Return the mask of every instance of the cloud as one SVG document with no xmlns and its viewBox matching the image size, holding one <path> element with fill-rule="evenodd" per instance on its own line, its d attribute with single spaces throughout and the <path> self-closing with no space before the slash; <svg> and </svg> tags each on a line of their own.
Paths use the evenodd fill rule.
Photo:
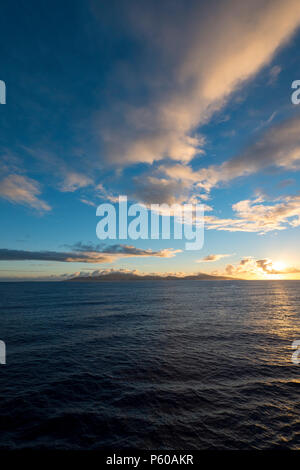
<svg viewBox="0 0 300 470">
<path fill-rule="evenodd" d="M 90 185 L 93 183 L 92 179 L 85 175 L 74 172 L 67 172 L 64 177 L 63 181 L 60 185 L 60 190 L 63 192 L 73 192 L 79 189 Z"/>
<path fill-rule="evenodd" d="M 93 202 L 85 198 L 80 198 L 80 200 L 83 204 L 88 205 L 94 207 L 96 207 L 96 204 Z"/>
<path fill-rule="evenodd" d="M 31 207 L 40 211 L 48 211 L 52 208 L 45 202 L 38 197 L 41 193 L 40 184 L 36 181 L 32 179 L 22 175 L 16 174 L 10 174 L 0 181 L 0 197 L 4 198 L 11 202 L 24 205 Z"/>
<path fill-rule="evenodd" d="M 275 262 L 275 264 L 271 259 L 265 258 L 267 259 L 256 260 L 257 267 L 267 274 L 295 274 L 300 273 L 300 269 L 293 267 L 281 267 L 282 263 Z M 277 267 L 279 264 L 280 268 Z"/>
<path fill-rule="evenodd" d="M 288 179 L 286 179 L 281 181 L 277 186 L 279 188 L 285 188 L 287 187 L 295 184 L 295 180 L 292 178 Z"/>
<path fill-rule="evenodd" d="M 33 281 L 66 281 L 71 279 L 81 281 L 104 281 L 141 280 L 212 280 L 235 279 L 278 279 L 278 276 L 291 275 L 300 273 L 300 269 L 293 267 L 286 267 L 283 269 L 276 269 L 277 265 L 283 263 L 274 262 L 270 259 L 266 258 L 257 260 L 251 257 L 245 257 L 236 264 L 228 264 L 223 271 L 217 270 L 210 273 L 197 272 L 193 273 L 188 273 L 180 271 L 174 272 L 154 272 L 146 273 L 136 269 L 131 270 L 122 268 L 99 269 L 92 271 L 80 271 L 73 273 L 56 274 L 50 275 L 41 273 L 37 276 L 28 275 L 27 270 L 27 276 L 23 275 L 11 276 L 0 276 L 2 281 L 24 281 L 28 280 Z"/>
<path fill-rule="evenodd" d="M 195 261 L 198 263 L 207 262 L 214 262 L 220 260 L 220 259 L 232 256 L 231 254 L 210 254 L 203 258 Z"/>
<path fill-rule="evenodd" d="M 195 273 L 188 274 L 184 272 L 167 272 L 163 273 L 159 272 L 145 273 L 138 270 L 118 269 L 105 269 L 103 270 L 97 270 L 89 273 L 83 272 L 77 272 L 72 275 L 68 275 L 68 278 L 71 278 L 75 280 L 101 281 L 102 280 L 134 280 L 178 280 L 182 279 L 191 280 L 214 280 L 228 278 L 228 276 L 213 276 L 209 274 L 199 272 Z"/>
<path fill-rule="evenodd" d="M 270 69 L 269 74 L 269 78 L 268 83 L 269 85 L 273 85 L 277 80 L 280 73 L 281 73 L 282 69 L 279 65 L 275 65 Z"/>
<path fill-rule="evenodd" d="M 157 251 L 155 251 L 148 249 L 141 249 L 128 245 L 115 245 L 97 250 L 97 248 L 87 245 L 79 244 L 74 246 L 74 250 L 70 252 L 46 251 L 32 251 L 5 249 L 4 248 L 0 249 L 0 261 L 29 261 L 33 260 L 46 261 L 62 262 L 99 263 L 111 263 L 121 258 L 136 257 L 150 257 L 169 258 L 174 256 L 182 250 L 165 249 Z"/>
<path fill-rule="evenodd" d="M 64 159 L 60 156 L 58 151 L 52 151 L 47 148 L 46 150 L 42 147 L 37 146 L 31 147 L 23 146 L 22 148 L 26 153 L 37 165 L 37 170 L 47 174 L 49 183 L 62 192 L 74 192 L 80 189 L 85 188 L 94 184 L 94 182 L 91 176 L 92 172 L 90 165 L 87 161 L 81 154 L 76 156 L 71 162 L 67 160 L 67 158 Z M 50 142 L 47 146 L 51 147 Z M 72 151 L 76 154 L 76 150 Z"/>
<path fill-rule="evenodd" d="M 57 145 L 54 152 L 38 148 L 26 149 L 29 154 L 43 164 L 60 183 L 55 185 L 63 192 L 71 192 L 93 185 L 94 173 L 114 165 L 117 173 L 123 166 L 143 162 L 150 164 L 159 161 L 165 165 L 166 160 L 175 161 L 175 165 L 167 170 L 165 175 L 152 175 L 150 169 L 145 178 L 131 180 L 133 197 L 148 202 L 164 202 L 173 203 L 188 197 L 188 185 L 206 189 L 240 175 L 248 174 L 249 170 L 232 169 L 229 163 L 223 167 L 212 166 L 196 173 L 188 165 L 195 156 L 204 153 L 205 139 L 201 132 L 201 126 L 209 121 L 213 114 L 221 109 L 234 93 L 238 91 L 264 67 L 269 66 L 273 79 L 279 74 L 279 65 L 270 67 L 274 55 L 288 42 L 300 24 L 300 5 L 298 0 L 244 0 L 230 0 L 206 2 L 191 0 L 187 3 L 183 0 L 166 0 L 158 4 L 155 0 L 145 2 L 113 0 L 111 8 L 101 2 L 92 1 L 92 14 L 111 31 L 113 44 L 121 39 L 130 45 L 130 61 L 126 53 L 122 60 L 116 60 L 113 53 L 109 69 L 112 76 L 106 77 L 107 89 L 101 84 L 101 107 L 93 112 L 87 133 L 91 132 L 91 140 L 97 139 L 99 144 L 98 159 L 91 151 L 88 155 L 79 148 L 75 159 L 65 158 L 65 162 L 58 156 L 61 152 Z M 88 197 L 82 197 L 82 203 L 93 204 Z M 98 28 L 106 39 L 104 28 Z"/>
<path fill-rule="evenodd" d="M 127 194 L 138 201 L 148 204 L 161 204 L 165 203 L 171 205 L 175 203 L 179 204 L 184 203 L 190 203 L 197 204 L 200 200 L 206 201 L 211 197 L 206 193 L 199 194 L 199 188 L 196 188 L 194 184 L 197 179 L 195 174 L 190 167 L 179 164 L 164 163 L 157 166 L 153 166 L 141 175 L 137 176 L 132 179 L 131 184 L 126 190 Z M 205 210 L 211 210 L 208 205 Z"/>
<path fill-rule="evenodd" d="M 238 177 L 249 175 L 273 166 L 280 168 L 291 170 L 299 169 L 300 157 L 300 116 L 296 116 L 278 124 L 273 126 L 264 133 L 261 139 L 254 144 L 245 149 L 241 154 L 227 161 L 221 165 L 214 165 L 190 175 L 193 180 L 198 182 L 199 187 L 209 190 L 221 182 L 227 182 Z"/>
<path fill-rule="evenodd" d="M 133 179 L 134 184 L 131 190 L 128 191 L 130 195 L 140 201 L 151 204 L 158 204 L 165 203 L 170 204 L 183 202 L 187 198 L 189 189 L 184 182 L 180 182 L 164 178 L 160 178 L 153 176 L 146 176 L 142 179 L 138 178 Z"/>
<path fill-rule="evenodd" d="M 170 190 L 168 196 L 170 199 L 175 197 L 176 191 L 176 182 L 179 184 L 177 192 L 182 193 L 180 186 L 189 187 L 190 191 L 199 192 L 199 189 L 208 192 L 221 183 L 226 183 L 239 177 L 251 175 L 268 168 L 275 167 L 287 170 L 298 170 L 300 167 L 300 116 L 297 115 L 271 127 L 264 132 L 259 140 L 247 147 L 238 155 L 220 165 L 212 165 L 206 168 L 202 168 L 197 171 L 193 171 L 189 165 L 182 163 L 165 163 L 160 165 L 157 170 L 162 174 L 167 182 Z"/>
<path fill-rule="evenodd" d="M 127 103 L 124 92 L 121 100 L 110 103 L 110 110 L 99 116 L 99 131 L 108 160 L 124 164 L 135 162 L 151 162 L 167 158 L 188 163 L 203 148 L 203 137 L 196 134 L 194 129 L 209 120 L 213 113 L 220 109 L 232 94 L 270 62 L 279 48 L 287 42 L 300 24 L 300 5 L 298 0 L 249 1 L 229 0 L 223 2 L 213 1 L 209 3 L 190 0 L 188 7 L 184 1 L 175 2 L 166 0 L 158 5 L 156 1 L 142 2 L 132 0 L 132 2 L 117 2 L 119 15 L 122 20 L 122 28 L 140 51 L 122 76 L 120 86 L 129 96 Z M 100 5 L 94 3 L 95 10 L 103 22 L 103 11 Z M 136 92 L 134 100 L 132 96 L 133 88 Z M 273 75 L 279 72 L 273 68 Z"/>
<path fill-rule="evenodd" d="M 150 249 L 143 249 L 137 248 L 132 245 L 118 244 L 106 246 L 102 243 L 96 245 L 79 242 L 75 243 L 77 244 L 71 245 L 72 251 L 79 252 L 101 253 L 104 254 L 125 255 L 136 256 L 145 256 L 172 257 L 176 253 L 181 252 L 181 250 L 165 249 L 157 251 L 153 251 Z"/>
<path fill-rule="evenodd" d="M 286 196 L 276 200 L 271 203 L 266 203 L 261 196 L 253 201 L 249 200 L 240 201 L 232 206 L 233 211 L 236 213 L 237 217 L 224 219 L 213 216 L 205 216 L 205 228 L 210 229 L 234 232 L 240 231 L 247 232 L 254 232 L 265 233 L 276 230 L 284 230 L 289 227 L 296 227 L 300 225 L 300 194 L 290 196 Z"/>
<path fill-rule="evenodd" d="M 116 269 L 110 268 L 112 269 L 99 269 L 89 272 L 80 271 L 73 273 L 68 273 L 53 275 L 40 275 L 39 277 L 33 276 L 13 276 L 15 277 L 0 276 L 1 282 L 6 281 L 66 281 L 70 280 L 81 281 L 119 281 L 126 280 L 124 281 L 133 280 L 183 280 L 181 279 L 190 280 L 221 280 L 228 279 L 228 276 L 216 276 L 199 272 L 188 274 L 184 272 L 176 271 L 178 272 L 156 272 L 146 273 L 136 269 L 131 270 L 122 268 Z"/>
<path fill-rule="evenodd" d="M 277 111 L 274 111 L 269 117 L 268 119 L 264 120 L 262 120 L 259 124 L 254 130 L 255 132 L 269 126 L 272 122 L 276 116 L 277 115 Z"/>
<path fill-rule="evenodd" d="M 279 262 L 275 262 L 269 258 L 259 259 L 255 259 L 252 257 L 244 257 L 239 263 L 235 265 L 231 264 L 227 265 L 224 272 L 220 272 L 219 274 L 226 274 L 230 276 L 237 277 L 247 278 L 252 279 L 261 278 L 270 279 L 269 275 L 281 275 L 298 274 L 300 273 L 300 269 L 293 267 L 284 266 L 284 264 Z M 282 266 L 280 269 L 276 266 Z"/>
<path fill-rule="evenodd" d="M 245 257 L 237 264 L 236 265 L 232 264 L 228 264 L 225 268 L 224 272 L 228 275 L 235 277 L 253 278 L 257 278 L 260 273 L 258 271 L 258 267 L 255 260 L 251 257 Z"/>
</svg>

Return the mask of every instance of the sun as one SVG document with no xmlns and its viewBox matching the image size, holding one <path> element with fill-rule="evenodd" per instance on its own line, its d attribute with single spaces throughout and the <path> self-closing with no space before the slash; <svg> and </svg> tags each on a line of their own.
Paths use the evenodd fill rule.
<svg viewBox="0 0 300 470">
<path fill-rule="evenodd" d="M 282 261 L 276 261 L 272 263 L 272 268 L 277 271 L 283 271 L 286 267 L 286 263 L 285 263 Z"/>
</svg>

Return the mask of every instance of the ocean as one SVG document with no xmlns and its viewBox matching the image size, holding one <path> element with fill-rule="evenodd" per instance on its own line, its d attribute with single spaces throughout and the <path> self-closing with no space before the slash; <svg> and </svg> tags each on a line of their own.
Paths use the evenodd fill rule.
<svg viewBox="0 0 300 470">
<path fill-rule="evenodd" d="M 6 342 L 8 364 L 0 366 L 0 449 L 79 449 L 125 448 L 173 450 L 220 449 L 295 449 L 300 447 L 300 367 L 292 362 L 292 342 L 300 339 L 300 281 L 174 281 L 100 282 L 54 282 L 0 283 L 0 339 Z"/>
</svg>

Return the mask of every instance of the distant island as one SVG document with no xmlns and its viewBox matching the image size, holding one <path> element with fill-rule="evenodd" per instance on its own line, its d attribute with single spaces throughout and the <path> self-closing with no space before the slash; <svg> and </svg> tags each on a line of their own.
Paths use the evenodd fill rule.
<svg viewBox="0 0 300 470">
<path fill-rule="evenodd" d="M 149 281 L 162 280 L 166 281 L 181 280 L 240 280 L 235 278 L 223 276 L 217 276 L 201 273 L 190 275 L 183 276 L 169 275 L 162 276 L 156 275 L 143 275 L 132 273 L 112 272 L 110 273 L 104 273 L 99 275 L 93 276 L 77 276 L 70 279 L 66 282 L 92 282 L 115 281 L 145 281 L 145 280 Z"/>
</svg>

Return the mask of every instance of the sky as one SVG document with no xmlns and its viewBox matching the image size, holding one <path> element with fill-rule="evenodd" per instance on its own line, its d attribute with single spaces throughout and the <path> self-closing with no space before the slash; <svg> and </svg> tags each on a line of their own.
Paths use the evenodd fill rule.
<svg viewBox="0 0 300 470">
<path fill-rule="evenodd" d="M 183 275 L 201 272 L 247 279 L 300 279 L 299 237 L 300 233 L 300 106 L 292 102 L 292 83 L 300 78 L 300 0 L 213 0 L 209 2 L 197 0 L 127 1 L 66 0 L 62 2 L 29 0 L 13 3 L 6 0 L 1 3 L 0 28 L 0 79 L 6 83 L 6 104 L 0 104 L 0 280 L 61 280 L 76 276 L 92 276 L 113 271 Z M 100 241 L 96 236 L 97 208 L 102 203 L 115 203 L 120 195 L 126 195 L 129 203 L 204 204 L 204 245 L 200 250 L 186 251 L 184 240 L 121 239 Z"/>
</svg>

